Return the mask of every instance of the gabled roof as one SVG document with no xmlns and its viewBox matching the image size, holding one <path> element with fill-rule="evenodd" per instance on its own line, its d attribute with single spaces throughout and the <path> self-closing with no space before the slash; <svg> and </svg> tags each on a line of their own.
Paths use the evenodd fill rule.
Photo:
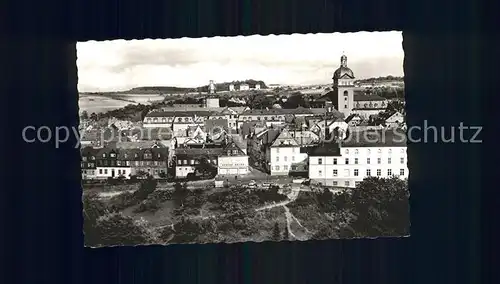
<svg viewBox="0 0 500 284">
<path fill-rule="evenodd" d="M 227 151 L 232 151 L 236 150 L 238 151 L 238 155 L 242 156 L 246 155 L 243 151 L 238 145 L 235 141 L 229 141 L 229 143 L 228 144 L 224 146 L 223 150 L 222 155 L 226 155 L 227 153 Z"/>
<path fill-rule="evenodd" d="M 268 145 L 272 143 L 273 143 L 280 134 L 282 132 L 281 129 L 268 129 L 264 131 L 255 136 L 261 140 L 263 145 Z"/>
<path fill-rule="evenodd" d="M 346 123 L 348 123 L 353 120 L 355 119 L 359 120 L 363 119 L 357 114 L 352 114 L 348 116 L 345 120 Z"/>
<path fill-rule="evenodd" d="M 204 122 L 205 131 L 212 134 L 216 134 L 221 131 L 221 130 L 227 132 L 228 130 L 228 120 L 226 119 L 209 119 Z M 217 132 L 217 133 L 213 133 L 214 131 Z"/>
<path fill-rule="evenodd" d="M 175 151 L 175 156 L 179 159 L 187 159 L 201 157 L 203 156 L 216 157 L 220 156 L 223 152 L 223 148 L 176 148 Z"/>
<path fill-rule="evenodd" d="M 369 95 L 364 93 L 359 93 L 355 92 L 354 95 L 354 101 L 384 101 L 388 100 L 380 96 L 373 94 Z"/>
<path fill-rule="evenodd" d="M 351 133 L 350 137 L 349 137 L 341 143 L 341 147 L 406 147 L 406 143 L 407 139 L 405 130 L 399 129 L 392 129 L 390 130 L 384 129 L 380 130 L 370 130 L 362 131 Z"/>
<path fill-rule="evenodd" d="M 323 156 L 328 157 L 330 156 L 337 157 L 341 156 L 339 145 L 336 143 L 327 143 L 314 147 L 313 147 L 307 150 L 309 157 L 314 156 Z"/>
<path fill-rule="evenodd" d="M 274 141 L 272 142 L 271 147 L 288 147 L 299 146 L 299 144 L 290 133 L 289 131 L 285 129 L 286 130 L 281 131 Z"/>
</svg>

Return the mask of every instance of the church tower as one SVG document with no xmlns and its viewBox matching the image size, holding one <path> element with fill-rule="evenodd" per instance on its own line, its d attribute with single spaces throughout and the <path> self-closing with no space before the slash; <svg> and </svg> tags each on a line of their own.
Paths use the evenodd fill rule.
<svg viewBox="0 0 500 284">
<path fill-rule="evenodd" d="M 218 98 L 214 96 L 216 92 L 216 88 L 215 84 L 213 80 L 210 80 L 208 87 L 208 94 L 206 98 L 205 99 L 205 107 L 210 108 L 218 108 L 220 107 L 219 102 L 219 98 Z"/>
<path fill-rule="evenodd" d="M 347 56 L 342 55 L 340 59 L 340 66 L 334 73 L 333 78 L 333 105 L 335 109 L 344 114 L 346 117 L 350 115 L 354 107 L 354 81 L 355 77 L 351 69 L 347 67 Z"/>
</svg>

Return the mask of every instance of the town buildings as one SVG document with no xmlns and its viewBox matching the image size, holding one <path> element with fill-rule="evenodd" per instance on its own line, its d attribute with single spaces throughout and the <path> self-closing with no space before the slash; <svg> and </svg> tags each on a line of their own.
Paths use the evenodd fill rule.
<svg viewBox="0 0 500 284">
<path fill-rule="evenodd" d="M 406 144 L 406 136 L 404 132 L 400 130 L 388 131 L 379 130 L 377 131 L 369 131 L 357 133 L 345 141 L 338 143 L 326 143 L 317 147 L 312 149 L 309 153 L 309 177 L 313 183 L 331 186 L 335 186 L 354 187 L 366 177 L 374 176 L 385 178 L 395 176 L 407 179 L 408 175 Z"/>
<path fill-rule="evenodd" d="M 388 101 L 380 97 L 359 92 L 354 85 L 354 73 L 347 65 L 347 57 L 343 55 L 340 61 L 340 67 L 334 71 L 332 88 L 309 108 L 300 107 L 293 109 L 280 108 L 264 109 L 253 109 L 249 106 L 239 107 L 220 107 L 214 82 L 210 81 L 204 103 L 200 105 L 179 105 L 152 110 L 143 118 L 142 129 L 130 129 L 130 123 L 114 119 L 104 136 L 99 129 L 85 131 L 82 143 L 82 179 L 128 178 L 146 173 L 156 177 L 165 177 L 167 173 L 172 173 L 173 177 L 183 179 L 201 175 L 224 177 L 243 176 L 250 174 L 257 168 L 272 176 L 298 176 L 309 177 L 313 183 L 319 183 L 324 185 L 353 187 L 367 176 L 389 177 L 394 175 L 407 178 L 408 170 L 406 163 L 406 142 L 386 137 L 384 141 L 377 139 L 364 139 L 366 135 L 371 138 L 384 127 L 398 130 L 404 121 L 404 115 L 396 111 L 384 119 L 384 126 L 369 125 L 367 120 L 370 116 L 386 110 Z M 229 89 L 249 90 L 250 86 L 244 83 L 229 84 Z M 354 135 L 363 136 L 353 140 Z M 256 84 L 254 88 L 259 89 L 260 85 Z"/>
</svg>

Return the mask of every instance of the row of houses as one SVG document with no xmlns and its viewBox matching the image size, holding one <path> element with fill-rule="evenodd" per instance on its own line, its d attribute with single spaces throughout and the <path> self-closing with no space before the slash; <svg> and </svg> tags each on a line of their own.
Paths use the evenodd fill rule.
<svg viewBox="0 0 500 284">
<path fill-rule="evenodd" d="M 174 173 L 177 178 L 185 178 L 194 173 L 201 168 L 213 167 L 218 176 L 243 176 L 250 173 L 249 152 L 262 153 L 261 158 L 266 169 L 271 176 L 300 176 L 309 178 L 311 182 L 325 185 L 353 187 L 367 176 L 389 177 L 393 176 L 408 177 L 406 146 L 406 138 L 403 130 L 395 130 L 391 132 L 373 131 L 357 132 L 358 137 L 351 137 L 339 143 L 334 141 L 328 142 L 321 141 L 320 137 L 311 131 L 294 131 L 285 128 L 281 129 L 268 129 L 257 134 L 249 140 L 248 146 L 238 135 L 228 135 L 220 142 L 194 141 L 180 145 L 173 145 L 169 148 L 157 142 L 138 148 L 128 148 L 121 145 L 116 148 L 106 148 L 98 149 L 87 147 L 82 149 L 82 179 L 102 179 L 121 176 L 125 178 L 142 173 L 147 173 L 156 177 L 165 177 L 169 169 L 175 169 Z M 137 142 L 124 142 L 132 144 Z M 251 149 L 247 149 L 249 144 Z"/>
</svg>

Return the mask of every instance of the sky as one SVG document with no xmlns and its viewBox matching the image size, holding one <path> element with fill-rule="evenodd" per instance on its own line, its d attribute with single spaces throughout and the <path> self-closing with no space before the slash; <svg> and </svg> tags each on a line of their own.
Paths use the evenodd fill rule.
<svg viewBox="0 0 500 284">
<path fill-rule="evenodd" d="M 340 58 L 343 53 L 347 56 L 347 65 L 358 79 L 391 75 L 396 76 L 403 76 L 403 65 L 404 53 L 402 45 L 402 32 L 368 32 L 321 34 L 305 34 L 254 36 L 141 40 L 90 41 L 77 43 L 78 88 L 80 92 L 119 91 L 141 86 L 163 86 L 196 87 L 208 84 L 210 79 L 216 82 L 226 82 L 251 79 L 264 81 L 267 85 L 274 84 L 307 85 L 332 83 L 332 74 L 340 64 Z"/>
</svg>

